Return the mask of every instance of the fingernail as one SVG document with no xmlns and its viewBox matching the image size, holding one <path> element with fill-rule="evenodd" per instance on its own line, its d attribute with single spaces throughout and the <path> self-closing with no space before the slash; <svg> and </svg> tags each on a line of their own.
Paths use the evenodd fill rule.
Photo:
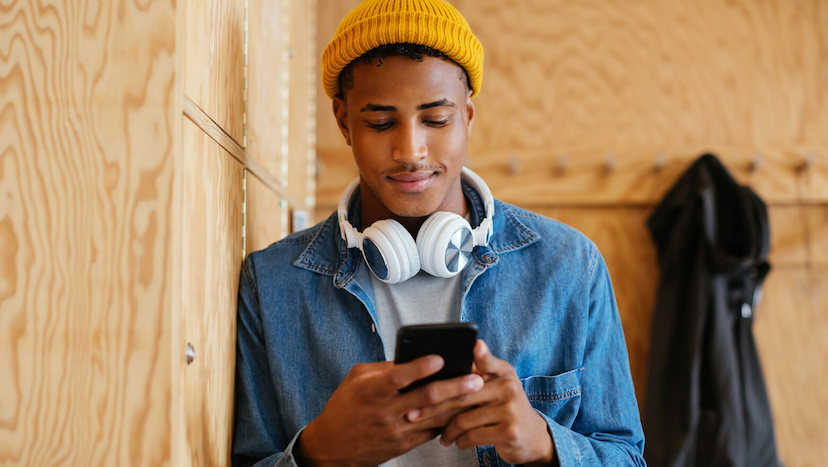
<svg viewBox="0 0 828 467">
<path fill-rule="evenodd" d="M 431 359 L 430 366 L 434 369 L 441 369 L 444 364 L 443 358 L 438 355 L 436 355 Z"/>
<path fill-rule="evenodd" d="M 449 444 L 442 436 L 440 439 L 440 444 L 447 447 Z"/>
<path fill-rule="evenodd" d="M 410 411 L 409 411 L 406 416 L 409 421 L 412 422 L 416 420 L 420 416 L 420 412 L 418 409 L 414 409 Z"/>
<path fill-rule="evenodd" d="M 482 378 L 481 377 L 477 375 L 473 375 L 470 379 L 469 383 L 468 384 L 470 389 L 474 390 L 478 390 L 482 388 L 484 383 Z"/>
</svg>

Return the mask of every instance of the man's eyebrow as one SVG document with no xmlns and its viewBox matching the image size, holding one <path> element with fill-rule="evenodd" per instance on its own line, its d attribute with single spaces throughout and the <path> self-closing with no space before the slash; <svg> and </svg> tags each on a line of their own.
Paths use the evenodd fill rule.
<svg viewBox="0 0 828 467">
<path fill-rule="evenodd" d="M 398 111 L 396 107 L 388 105 L 371 104 L 369 103 L 359 110 L 362 112 L 393 112 Z M 425 110 L 430 108 L 443 106 L 456 107 L 456 104 L 444 97 L 443 99 L 436 101 L 419 105 L 416 110 Z"/>
<path fill-rule="evenodd" d="M 359 112 L 380 112 L 385 111 L 392 112 L 398 110 L 393 106 L 373 104 L 369 103 L 362 108 Z"/>
<path fill-rule="evenodd" d="M 423 110 L 435 107 L 443 106 L 456 107 L 455 103 L 445 98 L 441 99 L 441 100 L 429 103 L 419 105 L 416 110 Z"/>
</svg>

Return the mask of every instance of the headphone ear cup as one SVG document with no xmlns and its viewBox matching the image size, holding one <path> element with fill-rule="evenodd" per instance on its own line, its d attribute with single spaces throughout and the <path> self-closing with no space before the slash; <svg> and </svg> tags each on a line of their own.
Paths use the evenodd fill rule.
<svg viewBox="0 0 828 467">
<path fill-rule="evenodd" d="M 383 282 L 392 284 L 404 281 L 414 276 L 420 270 L 420 262 L 415 242 L 409 233 L 401 224 L 394 220 L 388 219 L 375 222 L 372 226 L 365 229 L 363 233 L 363 255 L 373 274 Z"/>
<path fill-rule="evenodd" d="M 417 247 L 419 251 L 422 269 L 434 276 L 446 278 L 454 276 L 462 270 L 468 262 L 472 250 L 474 246 L 472 229 L 469 223 L 462 217 L 456 214 L 448 212 L 438 212 L 431 215 L 421 227 L 417 237 Z"/>
</svg>

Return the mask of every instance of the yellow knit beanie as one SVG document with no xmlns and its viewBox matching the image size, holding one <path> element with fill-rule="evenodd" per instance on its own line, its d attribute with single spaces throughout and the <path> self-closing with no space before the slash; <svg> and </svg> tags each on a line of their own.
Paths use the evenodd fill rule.
<svg viewBox="0 0 828 467">
<path fill-rule="evenodd" d="M 339 73 L 350 63 L 365 53 L 381 45 L 399 43 L 412 43 L 426 46 L 440 51 L 464 68 L 469 78 L 473 96 L 479 93 L 481 87 L 484 54 L 482 46 L 472 32 L 468 22 L 453 6 L 443 0 L 365 0 L 344 18 L 322 55 L 322 84 L 327 95 L 332 98 L 339 93 Z"/>
</svg>

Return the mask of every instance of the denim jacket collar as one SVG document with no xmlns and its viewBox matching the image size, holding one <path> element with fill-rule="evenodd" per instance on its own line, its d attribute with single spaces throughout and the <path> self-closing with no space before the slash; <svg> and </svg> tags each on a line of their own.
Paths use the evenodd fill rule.
<svg viewBox="0 0 828 467">
<path fill-rule="evenodd" d="M 335 213 L 310 232 L 307 246 L 294 262 L 294 266 L 322 274 L 334 276 L 334 282 L 337 288 L 345 287 L 359 270 L 366 269 L 357 267 L 362 263 L 361 254 L 356 248 L 349 249 L 340 234 Z M 473 252 L 477 263 L 485 268 L 494 266 L 497 262 L 500 254 L 521 249 L 539 240 L 540 235 L 520 221 L 510 206 L 495 199 L 494 233 L 487 247 L 477 246 Z M 463 183 L 462 188 L 469 203 L 472 225 L 477 226 L 485 217 L 485 207 L 479 194 L 469 184 Z M 358 191 L 349 208 L 349 218 L 353 225 L 360 225 L 360 199 Z"/>
</svg>

